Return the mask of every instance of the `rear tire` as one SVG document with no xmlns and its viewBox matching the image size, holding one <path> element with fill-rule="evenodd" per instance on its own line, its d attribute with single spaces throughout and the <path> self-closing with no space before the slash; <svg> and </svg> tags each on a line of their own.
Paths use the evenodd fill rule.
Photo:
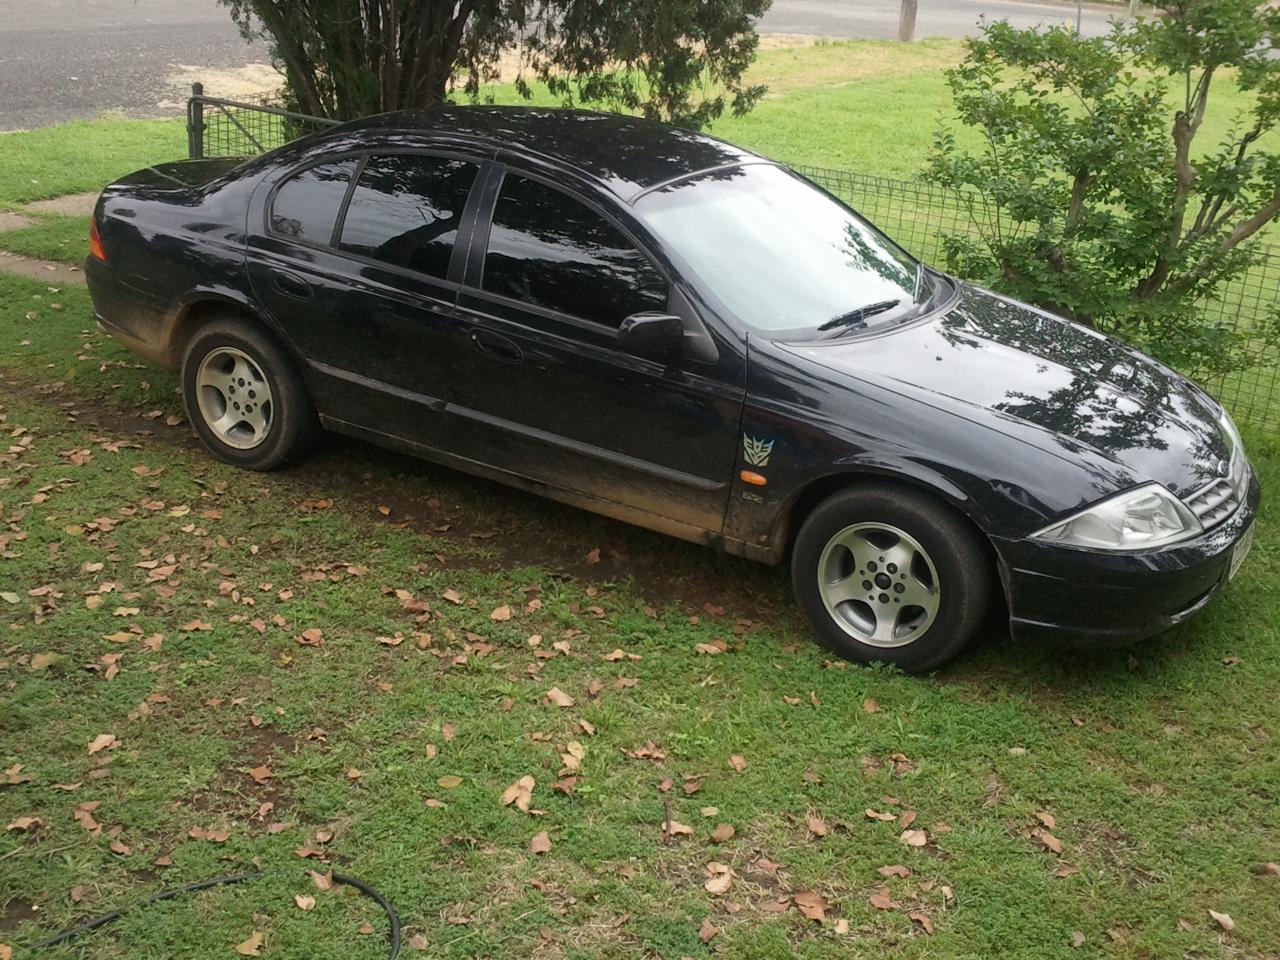
<svg viewBox="0 0 1280 960">
<path fill-rule="evenodd" d="M 989 556 L 978 533 L 947 506 L 920 492 L 878 484 L 850 487 L 824 500 L 805 520 L 797 536 L 791 558 L 793 591 L 823 646 L 853 662 L 888 662 L 910 672 L 927 672 L 955 656 L 972 640 L 988 608 L 994 584 Z"/>
<path fill-rule="evenodd" d="M 229 317 L 209 322 L 197 329 L 187 346 L 181 368 L 182 389 L 188 417 L 201 443 L 217 458 L 243 468 L 259 471 L 273 470 L 299 455 L 319 431 L 318 419 L 304 382 L 287 354 L 260 328 L 239 318 Z"/>
</svg>

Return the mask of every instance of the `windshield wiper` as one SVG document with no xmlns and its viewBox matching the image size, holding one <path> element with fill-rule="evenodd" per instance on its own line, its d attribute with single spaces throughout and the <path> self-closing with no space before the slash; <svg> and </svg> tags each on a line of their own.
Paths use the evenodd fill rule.
<svg viewBox="0 0 1280 960">
<path fill-rule="evenodd" d="M 867 318 L 887 311 L 899 305 L 900 299 L 895 299 L 872 303 L 836 317 L 820 325 L 817 330 L 821 332 L 837 328 L 864 326 Z"/>
</svg>

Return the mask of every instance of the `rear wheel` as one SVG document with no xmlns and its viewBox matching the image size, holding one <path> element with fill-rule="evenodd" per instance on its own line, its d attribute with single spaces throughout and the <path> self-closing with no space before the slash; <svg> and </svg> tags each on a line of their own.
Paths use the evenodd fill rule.
<svg viewBox="0 0 1280 960">
<path fill-rule="evenodd" d="M 944 505 L 923 494 L 886 485 L 855 486 L 829 497 L 810 514 L 799 531 L 792 555 L 793 590 L 822 643 L 840 656 L 858 662 L 888 661 L 912 672 L 930 670 L 956 655 L 973 638 L 988 606 L 993 585 L 989 560 L 977 532 Z"/>
<path fill-rule="evenodd" d="M 302 379 L 285 353 L 262 331 L 244 320 L 230 318 L 211 321 L 197 330 L 187 347 L 182 366 L 183 393 L 188 416 L 202 444 L 218 458 L 244 468 L 263 471 L 276 468 L 299 454 L 318 429 L 316 414 Z"/>
</svg>

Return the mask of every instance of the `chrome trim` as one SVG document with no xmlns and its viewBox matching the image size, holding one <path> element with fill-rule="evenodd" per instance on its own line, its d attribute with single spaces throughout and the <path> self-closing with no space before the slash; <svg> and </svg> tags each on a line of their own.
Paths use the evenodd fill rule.
<svg viewBox="0 0 1280 960">
<path fill-rule="evenodd" d="M 1186 497 L 1183 502 L 1197 518 L 1206 531 L 1214 527 L 1232 515 L 1240 506 L 1246 484 L 1242 483 L 1238 489 L 1229 478 L 1216 478 Z"/>
</svg>

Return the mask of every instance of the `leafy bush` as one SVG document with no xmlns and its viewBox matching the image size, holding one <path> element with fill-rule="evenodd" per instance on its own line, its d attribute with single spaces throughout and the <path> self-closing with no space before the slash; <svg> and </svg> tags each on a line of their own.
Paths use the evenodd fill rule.
<svg viewBox="0 0 1280 960">
<path fill-rule="evenodd" d="M 1280 11 L 1248 0 L 1161 0 L 1155 18 L 1116 22 L 1108 36 L 1082 40 L 1069 29 L 1017 30 L 1001 20 L 970 41 L 964 61 L 947 74 L 959 119 L 982 133 L 981 149 L 964 151 L 948 128 L 937 133 L 929 165 L 929 178 L 972 195 L 972 233 L 945 237 L 950 268 L 1079 321 L 1114 333 L 1187 371 L 1208 377 L 1258 362 L 1260 348 L 1280 345 L 1280 324 L 1274 311 L 1260 318 L 1209 317 L 1195 306 L 1252 264 L 1260 231 L 1280 213 L 1280 152 L 1270 136 L 1280 114 L 1280 63 L 1275 50 Z M 1196 141 L 1211 103 L 1213 81 L 1234 82 L 1253 95 L 1251 108 L 1233 120 L 1228 136 L 1206 148 Z"/>
</svg>

